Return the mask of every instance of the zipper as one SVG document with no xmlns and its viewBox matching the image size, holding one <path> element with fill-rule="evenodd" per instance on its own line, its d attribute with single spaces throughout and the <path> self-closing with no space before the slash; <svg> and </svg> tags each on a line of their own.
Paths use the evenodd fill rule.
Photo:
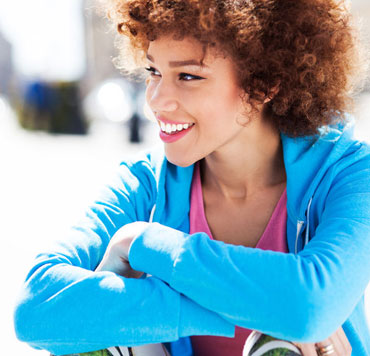
<svg viewBox="0 0 370 356">
<path fill-rule="evenodd" d="M 311 197 L 308 203 L 307 209 L 306 212 L 307 218 L 306 216 L 307 224 L 307 225 L 305 233 L 305 237 L 304 246 L 306 246 L 309 241 L 309 228 L 310 210 L 312 201 L 312 197 Z M 297 220 L 296 238 L 295 243 L 295 254 L 299 253 L 298 252 L 298 242 L 299 236 L 301 232 L 303 226 L 305 222 L 304 220 Z"/>
<path fill-rule="evenodd" d="M 298 220 L 297 223 L 297 228 L 295 244 L 295 254 L 299 253 L 298 252 L 298 241 L 299 235 L 301 231 L 302 227 L 304 223 L 304 221 L 300 220 Z"/>
</svg>

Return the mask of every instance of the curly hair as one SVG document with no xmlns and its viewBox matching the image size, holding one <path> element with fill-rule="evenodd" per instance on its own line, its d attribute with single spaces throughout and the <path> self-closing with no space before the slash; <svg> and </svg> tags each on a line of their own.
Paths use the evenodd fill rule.
<svg viewBox="0 0 370 356">
<path fill-rule="evenodd" d="M 189 36 L 196 39 L 207 48 L 213 47 L 219 49 L 233 60 L 240 81 L 239 85 L 244 91 L 249 104 L 263 103 L 267 97 L 272 99 L 264 105 L 264 115 L 273 122 L 280 131 L 288 136 L 295 137 L 319 134 L 319 127 L 345 121 L 347 112 L 353 108 L 352 93 L 364 68 L 358 37 L 349 12 L 344 1 L 336 0 L 101 0 L 105 10 L 121 36 L 120 54 L 118 63 L 131 73 L 134 67 L 128 64 L 128 57 L 137 68 L 143 65 L 146 51 L 150 42 L 163 35 L 171 34 L 176 41 Z"/>
</svg>

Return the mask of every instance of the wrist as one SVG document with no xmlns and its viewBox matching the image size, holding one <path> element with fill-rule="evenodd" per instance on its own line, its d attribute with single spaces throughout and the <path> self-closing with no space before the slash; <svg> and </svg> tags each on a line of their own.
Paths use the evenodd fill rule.
<svg viewBox="0 0 370 356">
<path fill-rule="evenodd" d="M 182 232 L 157 223 L 151 223 L 137 236 L 133 240 L 129 249 L 129 261 L 131 266 L 135 269 L 148 273 L 165 281 L 170 283 L 171 278 L 175 262 L 177 259 L 188 235 Z"/>
</svg>

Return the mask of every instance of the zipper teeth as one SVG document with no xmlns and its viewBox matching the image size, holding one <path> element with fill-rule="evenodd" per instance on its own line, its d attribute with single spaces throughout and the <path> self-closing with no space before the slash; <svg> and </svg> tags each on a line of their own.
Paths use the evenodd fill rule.
<svg viewBox="0 0 370 356">
<path fill-rule="evenodd" d="M 309 241 L 309 229 L 310 215 L 310 211 L 312 200 L 312 196 L 308 204 L 307 213 L 307 225 L 305 237 L 305 245 L 307 245 Z"/>
<path fill-rule="evenodd" d="M 298 245 L 297 247 L 298 242 L 298 238 L 301 230 L 304 223 L 304 221 L 300 220 L 298 220 L 297 223 L 297 230 L 295 244 L 295 254 L 299 253 L 298 252 Z"/>
</svg>

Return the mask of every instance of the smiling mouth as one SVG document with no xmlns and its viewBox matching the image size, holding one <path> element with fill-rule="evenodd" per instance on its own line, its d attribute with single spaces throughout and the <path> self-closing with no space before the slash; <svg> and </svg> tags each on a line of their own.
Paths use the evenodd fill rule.
<svg viewBox="0 0 370 356">
<path fill-rule="evenodd" d="M 159 122 L 159 123 L 161 131 L 169 135 L 172 135 L 188 129 L 193 126 L 194 126 L 194 123 L 186 124 L 170 124 L 168 123 L 166 124 L 160 121 Z"/>
</svg>

